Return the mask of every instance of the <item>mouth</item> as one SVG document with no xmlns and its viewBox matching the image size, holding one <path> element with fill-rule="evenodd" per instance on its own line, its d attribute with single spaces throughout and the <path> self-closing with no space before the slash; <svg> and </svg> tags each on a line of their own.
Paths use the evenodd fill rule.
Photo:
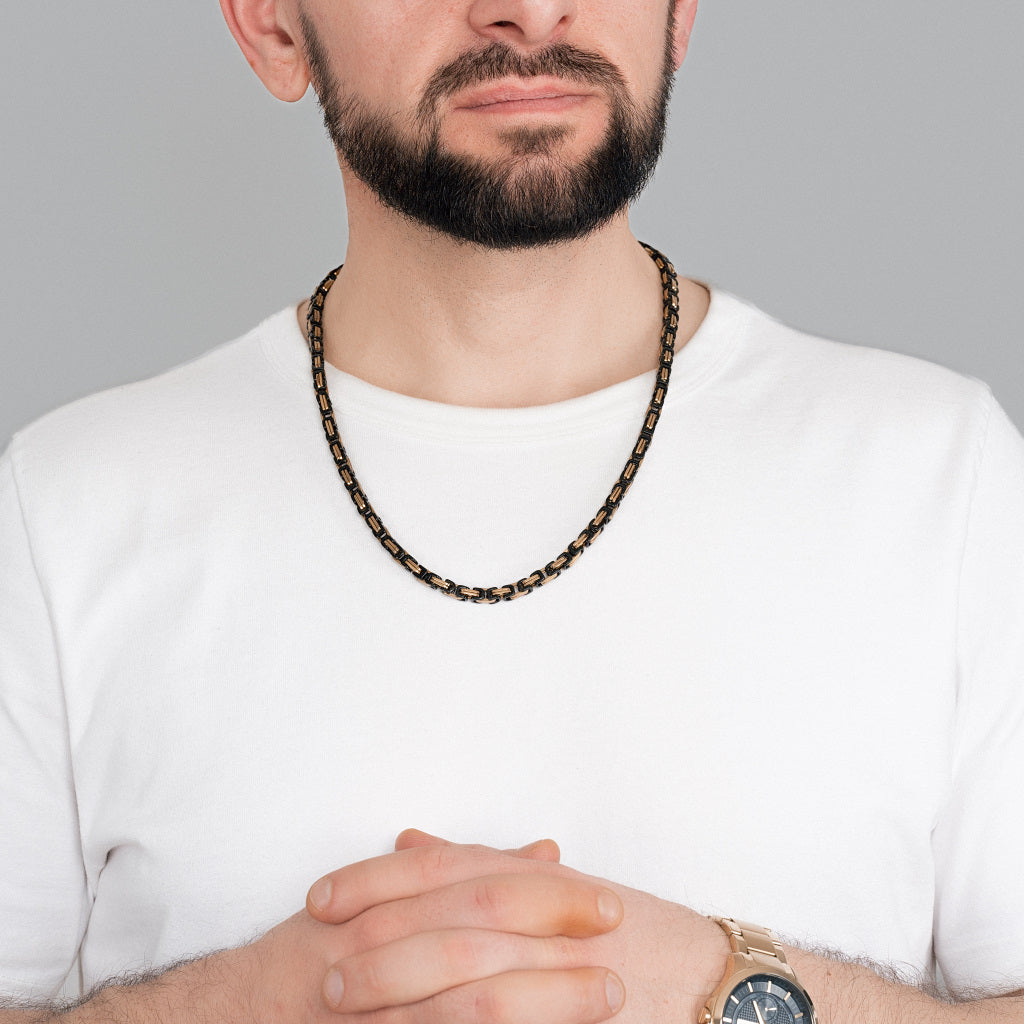
<svg viewBox="0 0 1024 1024">
<path fill-rule="evenodd" d="M 511 114 L 560 112 L 579 105 L 593 96 L 593 92 L 576 84 L 555 78 L 546 77 L 528 80 L 505 80 L 463 92 L 457 96 L 454 105 L 455 110 L 477 113 L 506 115 Z"/>
</svg>

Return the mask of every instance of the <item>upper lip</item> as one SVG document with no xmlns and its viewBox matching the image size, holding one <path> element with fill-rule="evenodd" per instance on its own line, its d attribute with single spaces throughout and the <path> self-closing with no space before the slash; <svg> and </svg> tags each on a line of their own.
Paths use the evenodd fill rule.
<svg viewBox="0 0 1024 1024">
<path fill-rule="evenodd" d="M 470 108 L 505 102 L 536 100 L 568 96 L 579 96 L 588 95 L 592 91 L 581 84 L 568 82 L 556 77 L 545 76 L 526 80 L 520 79 L 506 79 L 494 82 L 460 93 L 457 98 L 456 107 Z"/>
</svg>

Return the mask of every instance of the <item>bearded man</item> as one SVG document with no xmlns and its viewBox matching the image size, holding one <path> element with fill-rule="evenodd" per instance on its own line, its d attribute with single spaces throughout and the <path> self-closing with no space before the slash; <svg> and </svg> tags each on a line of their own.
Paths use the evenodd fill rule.
<svg viewBox="0 0 1024 1024">
<path fill-rule="evenodd" d="M 263 84 L 284 101 L 316 88 L 344 178 L 350 237 L 344 267 L 243 338 L 161 378 L 76 403 L 21 432 L 0 464 L 0 764 L 5 810 L 0 846 L 0 1023 L 249 1019 L 266 1024 L 597 1024 L 879 1022 L 1024 1021 L 1024 828 L 1014 810 L 1024 769 L 1024 444 L 983 386 L 921 361 L 804 337 L 722 291 L 676 276 L 669 258 L 632 237 L 627 212 L 660 154 L 670 84 L 688 46 L 697 0 L 220 0 L 229 27 Z M 85 995 L 68 1007 L 53 1001 L 70 973 Z"/>
</svg>

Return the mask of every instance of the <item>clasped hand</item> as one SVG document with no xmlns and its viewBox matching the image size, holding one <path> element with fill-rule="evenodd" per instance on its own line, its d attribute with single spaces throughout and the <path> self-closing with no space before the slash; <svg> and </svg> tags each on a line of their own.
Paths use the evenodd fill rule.
<svg viewBox="0 0 1024 1024">
<path fill-rule="evenodd" d="M 249 991 L 260 994 L 256 1016 L 273 1024 L 315 1020 L 337 1023 L 338 1014 L 361 1018 L 361 1024 L 418 1024 L 596 1024 L 622 1011 L 619 1024 L 696 1019 L 700 1004 L 723 973 L 724 937 L 717 927 L 687 908 L 561 866 L 557 845 L 546 839 L 514 852 L 451 844 L 412 830 L 399 836 L 395 853 L 351 865 L 324 877 L 311 888 L 306 909 L 272 930 L 253 947 L 258 966 Z"/>
</svg>

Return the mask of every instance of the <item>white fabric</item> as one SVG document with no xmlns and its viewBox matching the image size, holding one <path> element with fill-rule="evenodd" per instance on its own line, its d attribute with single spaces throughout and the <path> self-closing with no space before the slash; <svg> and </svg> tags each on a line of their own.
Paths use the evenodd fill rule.
<svg viewBox="0 0 1024 1024">
<path fill-rule="evenodd" d="M 86 986 L 114 974 L 245 941 L 301 906 L 307 886 L 323 872 L 390 849 L 397 831 L 413 825 L 459 840 L 506 846 L 549 835 L 560 841 L 565 863 L 699 908 L 761 922 L 795 938 L 930 971 L 933 953 L 952 984 L 1024 985 L 1024 825 L 1024 444 L 981 384 L 904 357 L 807 338 L 718 291 L 705 324 L 678 356 L 665 412 L 646 462 L 611 526 L 569 573 L 527 599 L 492 607 L 457 604 L 425 589 L 388 559 L 353 510 L 327 451 L 308 379 L 307 350 L 290 308 L 236 342 L 155 380 L 77 402 L 20 433 L 0 468 L 0 992 L 43 995 L 56 989 L 79 949 Z M 463 583 L 490 585 L 517 579 L 556 556 L 597 510 L 630 451 L 652 386 L 652 374 L 555 406 L 513 410 L 445 408 L 330 374 L 342 435 L 367 493 L 400 542 L 430 567 Z"/>
</svg>

